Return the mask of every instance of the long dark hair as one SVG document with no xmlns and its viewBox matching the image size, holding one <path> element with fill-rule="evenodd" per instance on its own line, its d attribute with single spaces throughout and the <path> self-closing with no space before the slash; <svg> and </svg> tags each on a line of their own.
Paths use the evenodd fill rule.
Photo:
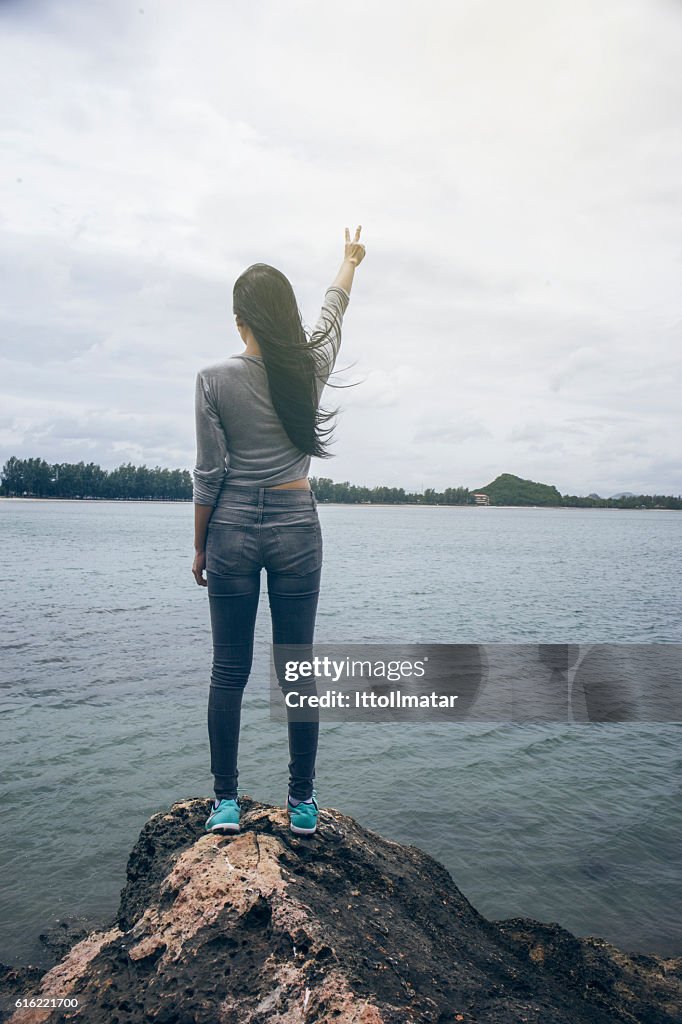
<svg viewBox="0 0 682 1024">
<path fill-rule="evenodd" d="M 330 317 L 323 331 L 306 332 L 292 286 L 284 274 L 268 264 L 256 263 L 245 270 L 235 282 L 233 290 L 233 312 L 252 332 L 261 350 L 273 405 L 292 444 L 305 454 L 325 458 L 332 454 L 327 449 L 334 426 L 323 426 L 337 415 L 338 410 L 324 411 L 318 406 L 318 382 L 327 377 L 330 369 L 321 350 L 335 321 Z"/>
</svg>

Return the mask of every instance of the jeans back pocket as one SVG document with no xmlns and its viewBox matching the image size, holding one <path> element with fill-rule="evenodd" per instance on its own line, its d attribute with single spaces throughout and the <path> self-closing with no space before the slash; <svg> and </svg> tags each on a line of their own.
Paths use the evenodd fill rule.
<svg viewBox="0 0 682 1024">
<path fill-rule="evenodd" d="M 206 571 L 220 575 L 224 575 L 238 572 L 241 566 L 246 534 L 246 528 L 245 524 L 216 522 L 210 521 L 208 528 L 206 546 Z"/>
<path fill-rule="evenodd" d="M 276 543 L 276 553 L 275 564 L 270 565 L 274 571 L 284 574 L 298 575 L 302 576 L 315 572 L 321 568 L 323 559 L 323 544 L 321 528 L 316 514 L 308 514 L 304 517 L 292 514 L 292 522 L 279 522 L 271 527 L 272 535 Z"/>
</svg>

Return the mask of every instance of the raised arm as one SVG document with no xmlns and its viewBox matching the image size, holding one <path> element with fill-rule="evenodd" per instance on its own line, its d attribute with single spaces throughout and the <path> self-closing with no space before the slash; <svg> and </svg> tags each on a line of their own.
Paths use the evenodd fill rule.
<svg viewBox="0 0 682 1024">
<path fill-rule="evenodd" d="M 317 382 L 318 400 L 334 367 L 341 343 L 341 334 L 344 315 L 348 306 L 355 269 L 365 256 L 365 245 L 359 242 L 361 227 L 357 227 L 355 235 L 355 240 L 351 242 L 348 228 L 344 229 L 346 237 L 344 259 L 336 277 L 326 291 L 320 315 L 313 331 L 313 337 L 321 334 L 325 336 L 324 343 L 316 352 L 319 368 Z"/>
</svg>

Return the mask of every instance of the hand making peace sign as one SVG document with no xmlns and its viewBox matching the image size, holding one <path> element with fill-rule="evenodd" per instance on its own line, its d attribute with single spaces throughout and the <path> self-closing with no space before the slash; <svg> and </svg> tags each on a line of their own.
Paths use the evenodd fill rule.
<svg viewBox="0 0 682 1024">
<path fill-rule="evenodd" d="M 361 226 L 358 226 L 355 233 L 355 238 L 351 242 L 350 233 L 348 227 L 345 228 L 345 254 L 344 259 L 348 260 L 356 266 L 361 262 L 365 255 L 365 245 L 359 241 L 361 229 Z"/>
</svg>

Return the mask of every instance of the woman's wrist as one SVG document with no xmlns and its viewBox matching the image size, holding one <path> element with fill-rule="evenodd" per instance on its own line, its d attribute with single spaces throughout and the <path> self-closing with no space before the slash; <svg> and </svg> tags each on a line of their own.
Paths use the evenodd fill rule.
<svg viewBox="0 0 682 1024">
<path fill-rule="evenodd" d="M 355 262 L 349 257 L 345 257 L 343 261 L 340 269 L 333 283 L 334 286 L 338 286 L 350 293 L 356 266 Z"/>
</svg>

